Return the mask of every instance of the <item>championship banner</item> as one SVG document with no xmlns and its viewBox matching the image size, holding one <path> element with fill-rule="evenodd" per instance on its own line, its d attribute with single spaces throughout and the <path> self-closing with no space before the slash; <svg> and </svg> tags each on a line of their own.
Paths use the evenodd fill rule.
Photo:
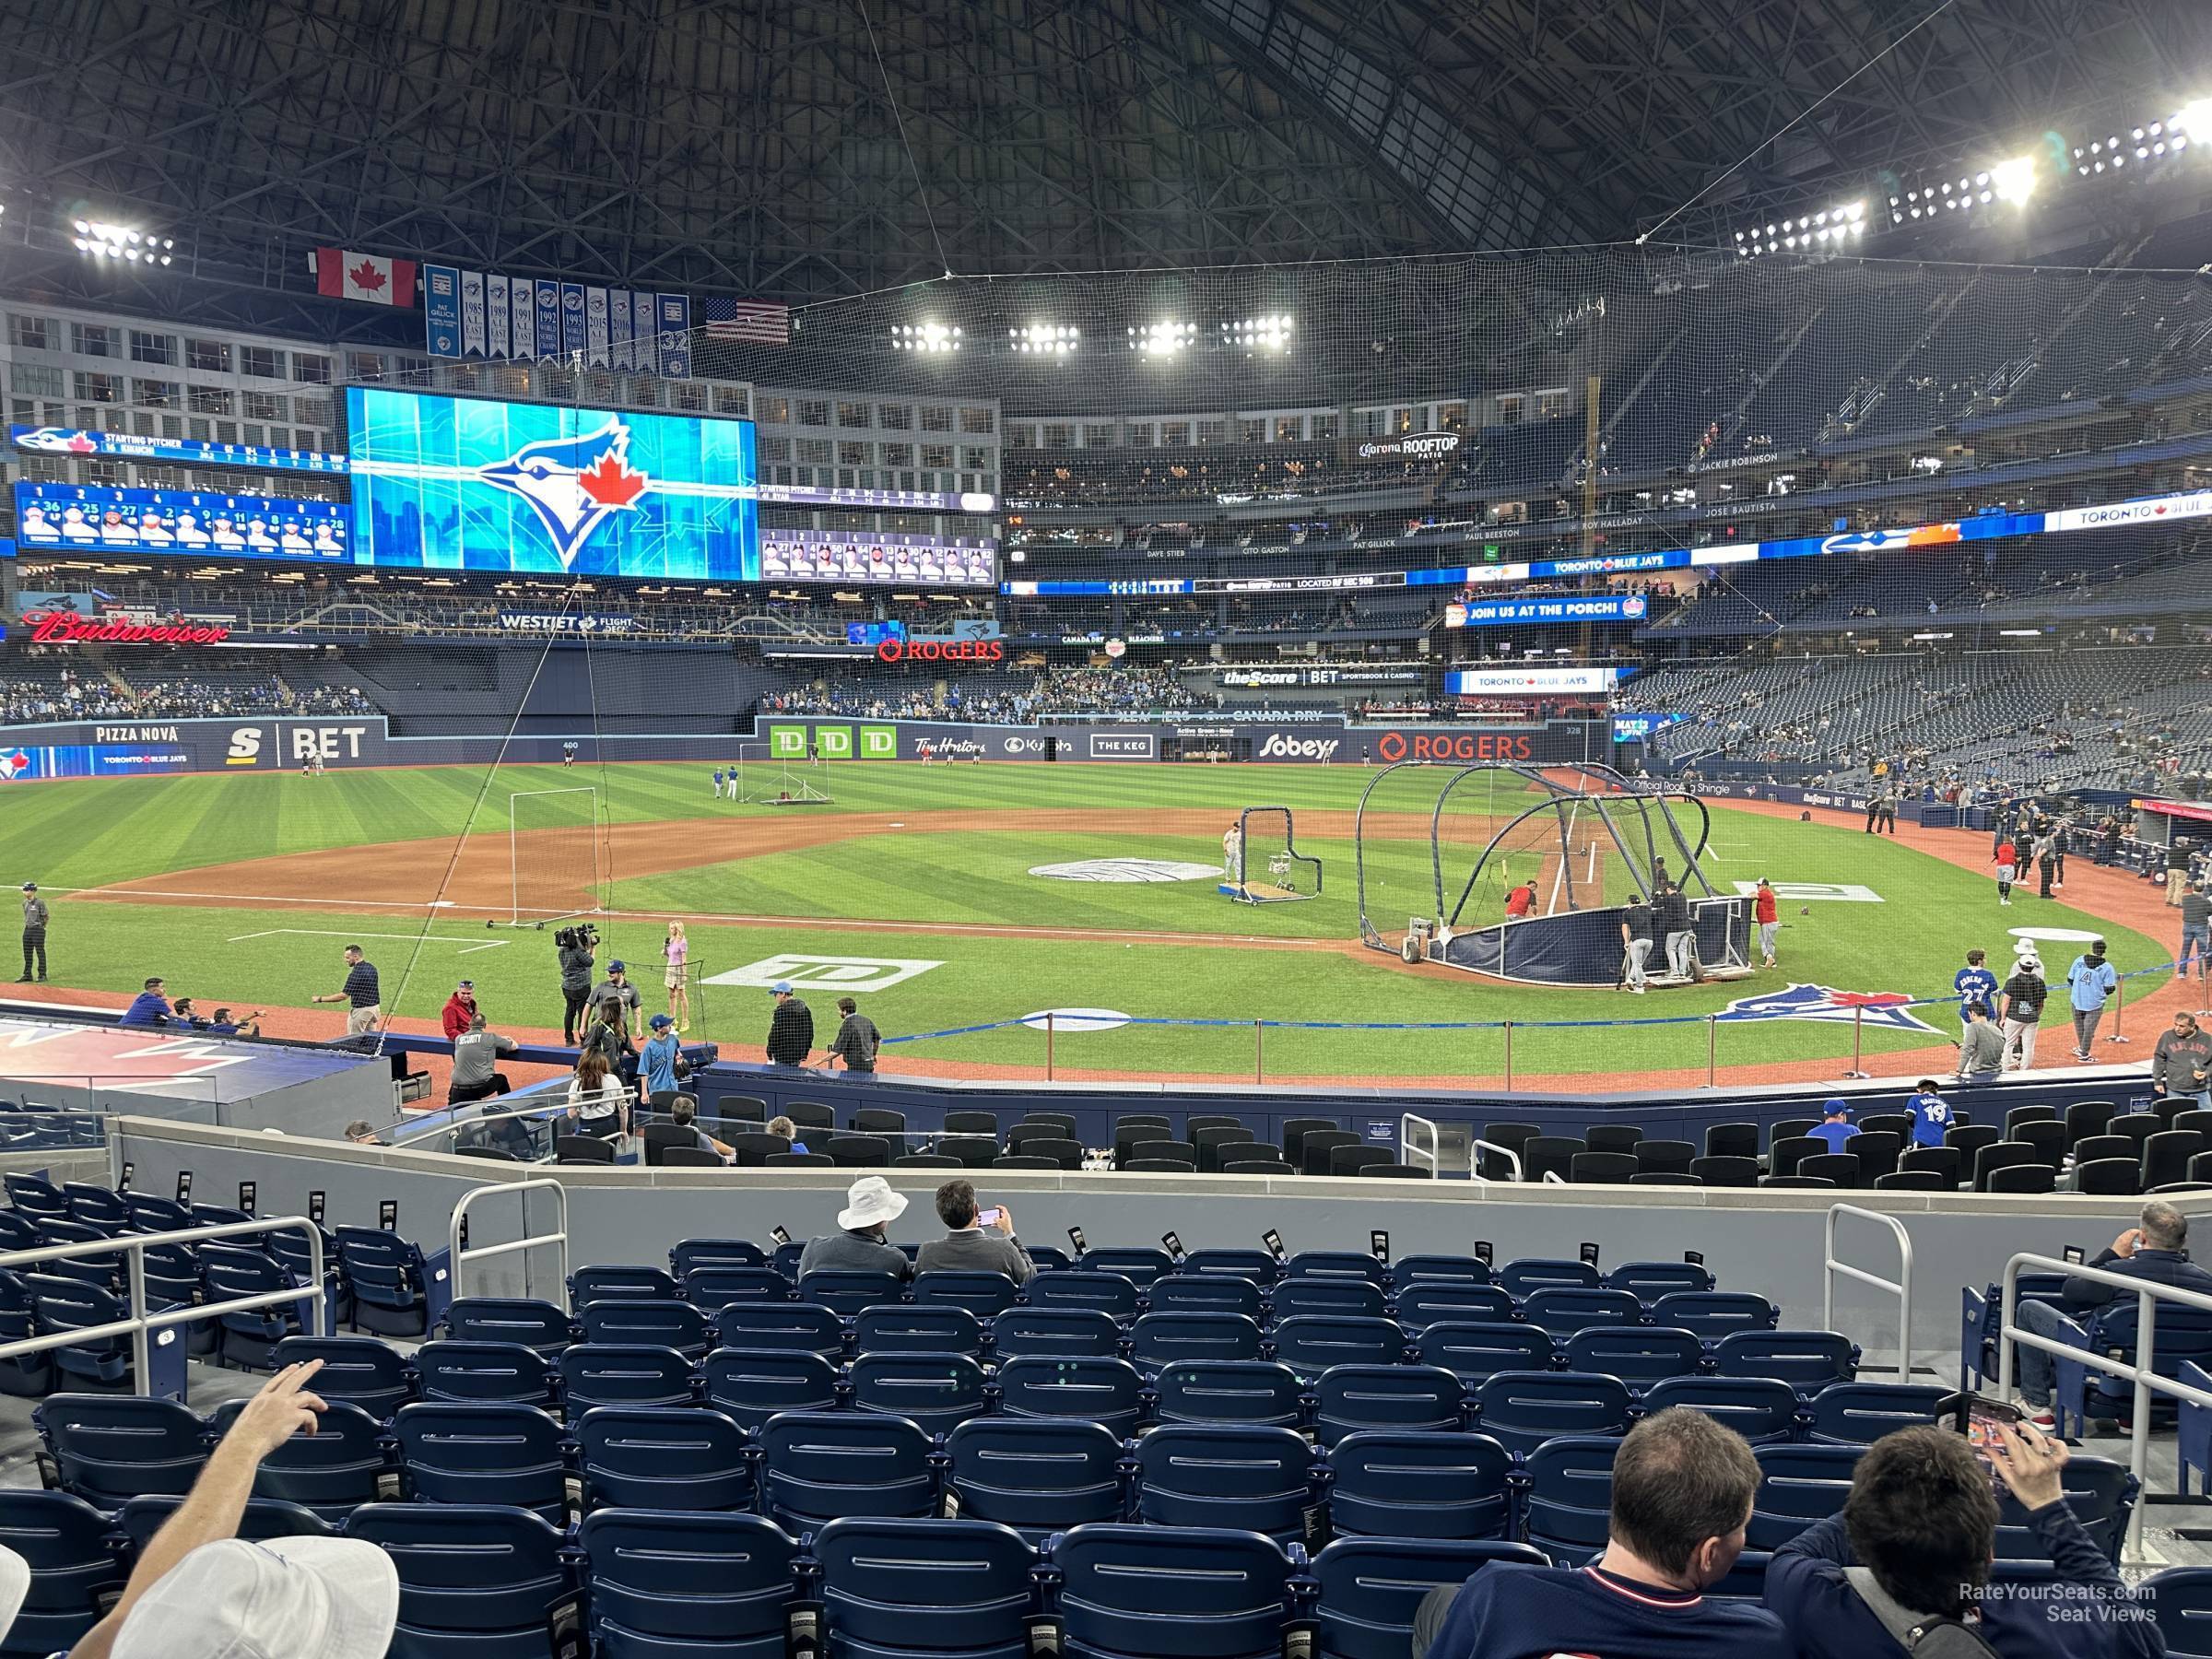
<svg viewBox="0 0 2212 1659">
<path fill-rule="evenodd" d="M 421 269 L 427 349 L 433 358 L 523 360 L 581 356 L 592 366 L 655 373 L 673 378 L 689 378 L 689 300 L 685 296 L 572 284 L 428 265 Z"/>
<path fill-rule="evenodd" d="M 481 273 L 464 271 L 461 282 L 461 304 L 462 317 L 461 346 L 463 357 L 484 355 L 486 344 L 486 329 L 484 279 Z"/>
<path fill-rule="evenodd" d="M 441 265 L 425 265 L 423 272 L 427 350 L 434 357 L 456 359 L 461 355 L 460 276 L 458 268 Z"/>
<path fill-rule="evenodd" d="M 665 377 L 677 379 L 689 378 L 692 373 L 688 297 L 683 295 L 664 293 L 658 296 L 658 324 L 661 372 Z"/>
<path fill-rule="evenodd" d="M 487 276 L 485 286 L 488 330 L 487 354 L 496 359 L 509 357 L 509 325 L 511 313 L 508 281 L 503 276 Z"/>
</svg>

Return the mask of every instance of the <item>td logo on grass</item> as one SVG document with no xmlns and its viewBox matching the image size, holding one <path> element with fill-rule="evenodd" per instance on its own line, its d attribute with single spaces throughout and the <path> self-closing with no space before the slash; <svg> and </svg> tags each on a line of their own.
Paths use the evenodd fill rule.
<svg viewBox="0 0 2212 1659">
<path fill-rule="evenodd" d="M 816 989 L 847 992 L 880 991 L 943 965 L 939 960 L 783 953 L 706 978 L 707 984 L 767 988 L 786 981 L 802 990 Z"/>
</svg>

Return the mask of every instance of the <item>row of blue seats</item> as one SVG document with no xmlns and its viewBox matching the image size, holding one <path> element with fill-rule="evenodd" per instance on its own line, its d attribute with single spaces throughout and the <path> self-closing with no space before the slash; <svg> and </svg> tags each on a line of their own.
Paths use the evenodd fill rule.
<svg viewBox="0 0 2212 1659">
<path fill-rule="evenodd" d="M 2186 1381 L 2189 1369 L 2212 1370 L 2212 1312 L 2165 1301 L 2153 1309 L 2152 1369 L 2159 1376 Z M 2059 1356 L 2053 1366 L 2053 1403 L 2061 1430 L 2091 1418 L 2124 1418 L 2132 1414 L 2133 1385 Z M 2133 1362 L 2136 1355 L 2140 1311 L 2138 1298 L 2126 1294 L 2100 1309 L 2073 1313 L 2057 1338 L 2088 1352 Z M 1961 1291 L 1960 1347 L 1962 1373 L 1978 1383 L 1998 1375 L 1997 1341 L 2002 1308 L 2000 1287 L 1993 1283 L 1979 1292 L 1968 1287 Z M 2022 1273 L 2018 1280 L 2018 1302 L 2042 1302 L 2065 1312 L 2062 1275 Z M 2169 1409 L 2166 1400 L 2153 1397 L 2159 1418 Z M 2184 1421 L 2193 1407 L 2183 1406 Z"/>
</svg>

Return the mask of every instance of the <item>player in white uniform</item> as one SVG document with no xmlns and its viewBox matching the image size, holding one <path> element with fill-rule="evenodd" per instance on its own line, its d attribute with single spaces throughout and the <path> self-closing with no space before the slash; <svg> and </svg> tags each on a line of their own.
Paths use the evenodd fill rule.
<svg viewBox="0 0 2212 1659">
<path fill-rule="evenodd" d="M 1222 843 L 1228 877 L 1232 883 L 1242 884 L 1243 839 L 1241 822 L 1231 824 L 1222 836 Z"/>
</svg>

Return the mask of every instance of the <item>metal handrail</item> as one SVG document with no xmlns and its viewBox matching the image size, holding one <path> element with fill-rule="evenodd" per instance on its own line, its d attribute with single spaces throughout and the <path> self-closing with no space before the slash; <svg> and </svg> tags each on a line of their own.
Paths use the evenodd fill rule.
<svg viewBox="0 0 2212 1659">
<path fill-rule="evenodd" d="M 2155 1392 L 2204 1407 L 2212 1407 L 2212 1394 L 2154 1373 L 2155 1302 L 2163 1300 L 2212 1312 L 2212 1296 L 2030 1253 L 2011 1255 L 2006 1265 L 2000 1301 L 1998 1382 L 2001 1394 L 2009 1398 L 2013 1385 L 2012 1348 L 2015 1342 L 2120 1378 L 2134 1386 L 2130 1467 L 2140 1488 L 2146 1477 L 2150 1418 L 2150 1394 Z M 2079 1348 L 2018 1327 L 2013 1318 L 2018 1304 L 2018 1278 L 2023 1267 L 2077 1277 L 2137 1295 L 2136 1360 L 2133 1365 L 2089 1349 Z M 2131 1515 L 2126 1547 L 2130 1559 L 2139 1559 L 2143 1505 L 2139 1500 Z"/>
<path fill-rule="evenodd" d="M 1509 1171 L 1508 1181 L 1518 1184 L 1523 1179 L 1523 1161 L 1520 1155 L 1512 1148 L 1477 1136 L 1470 1141 L 1470 1174 L 1477 1182 L 1487 1184 L 1487 1180 L 1479 1174 L 1479 1152 L 1486 1151 L 1497 1153 L 1506 1161 Z"/>
<path fill-rule="evenodd" d="M 0 1344 L 0 1362 L 24 1355 L 129 1334 L 132 1339 L 135 1389 L 143 1394 L 148 1382 L 148 1332 L 252 1309 L 312 1301 L 312 1335 L 325 1336 L 324 1265 L 322 1229 L 307 1217 L 289 1217 L 193 1228 L 149 1234 L 127 1234 L 0 1253 L 0 1269 L 12 1270 L 41 1262 L 124 1252 L 131 1314 L 124 1320 Z M 188 1306 L 148 1314 L 143 1253 L 149 1245 L 205 1243 L 236 1236 L 256 1235 L 277 1230 L 299 1230 L 308 1236 L 311 1286 Z"/>
<path fill-rule="evenodd" d="M 1823 1330 L 1835 1330 L 1833 1312 L 1836 1274 L 1898 1296 L 1900 1317 L 1899 1379 L 1906 1381 L 1911 1370 L 1911 1328 L 1913 1252 L 1910 1234 L 1895 1216 L 1840 1202 L 1828 1209 L 1824 1231 L 1823 1291 Z M 1897 1238 L 1900 1258 L 1900 1278 L 1893 1281 L 1838 1259 L 1835 1253 L 1836 1224 L 1844 1214 L 1885 1224 Z"/>
<path fill-rule="evenodd" d="M 1441 1141 L 1438 1126 L 1434 1121 L 1415 1114 L 1407 1113 L 1401 1116 L 1399 1141 L 1399 1161 L 1411 1167 L 1417 1155 L 1425 1159 L 1432 1178 L 1441 1178 L 1439 1156 Z M 1413 1133 L 1415 1124 L 1427 1130 L 1427 1147 L 1416 1146 Z"/>
<path fill-rule="evenodd" d="M 466 1263 L 523 1252 L 547 1244 L 558 1245 L 559 1264 L 559 1305 L 568 1311 L 569 1243 L 567 1199 L 564 1183 L 550 1178 L 536 1178 L 471 1189 L 454 1205 L 450 1224 L 450 1253 L 454 1298 L 464 1296 L 463 1273 Z M 464 1248 L 463 1234 L 466 1212 L 476 1201 L 492 1195 L 524 1193 L 535 1190 L 551 1191 L 557 1199 L 557 1230 L 544 1234 L 527 1234 L 507 1242 L 469 1249 Z M 530 1289 L 527 1258 L 524 1263 L 524 1293 Z M 525 1229 L 527 1200 L 524 1201 Z"/>
</svg>

